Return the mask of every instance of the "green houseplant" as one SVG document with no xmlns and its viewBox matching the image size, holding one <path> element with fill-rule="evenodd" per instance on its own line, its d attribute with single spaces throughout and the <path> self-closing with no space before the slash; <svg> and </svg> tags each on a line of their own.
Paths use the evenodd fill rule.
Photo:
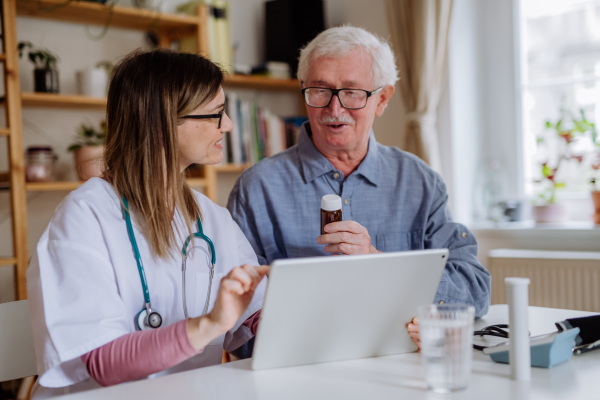
<svg viewBox="0 0 600 400">
<path fill-rule="evenodd" d="M 81 124 L 77 130 L 76 138 L 73 144 L 67 150 L 74 153 L 74 161 L 79 179 L 84 181 L 92 177 L 97 177 L 101 176 L 103 168 L 102 156 L 104 147 L 104 143 L 106 135 L 106 123 L 104 120 L 97 129 L 91 125 Z"/>
<path fill-rule="evenodd" d="M 587 136 L 598 150 L 598 140 L 595 125 L 586 118 L 584 110 L 580 109 L 578 115 L 562 109 L 561 116 L 556 122 L 546 121 L 545 130 L 537 139 L 538 148 L 546 147 L 548 153 L 545 161 L 540 163 L 541 179 L 537 180 L 539 191 L 536 204 L 533 209 L 534 219 L 538 222 L 562 222 L 566 216 L 564 207 L 557 203 L 556 195 L 558 190 L 566 187 L 566 183 L 561 181 L 558 174 L 561 170 L 561 166 L 570 161 L 582 164 L 588 155 L 581 148 L 577 148 L 576 144 Z M 597 167 L 600 168 L 600 162 Z"/>
<path fill-rule="evenodd" d="M 22 57 L 23 53 L 27 50 L 29 60 L 35 65 L 34 74 L 34 92 L 59 93 L 59 83 L 58 70 L 56 69 L 56 65 L 59 59 L 55 54 L 44 48 L 35 47 L 31 42 L 20 42 L 18 45 L 19 57 Z"/>
</svg>

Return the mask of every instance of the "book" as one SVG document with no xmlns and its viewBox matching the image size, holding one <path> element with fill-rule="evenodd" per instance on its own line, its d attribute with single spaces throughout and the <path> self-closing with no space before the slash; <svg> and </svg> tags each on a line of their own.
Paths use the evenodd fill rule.
<svg viewBox="0 0 600 400">
<path fill-rule="evenodd" d="M 222 0 L 216 0 L 212 3 L 214 19 L 214 29 L 216 46 L 216 53 L 218 57 L 215 61 L 219 63 L 224 70 L 229 73 L 233 73 L 233 68 L 231 58 L 231 48 L 229 26 L 228 7 L 228 3 Z"/>
</svg>

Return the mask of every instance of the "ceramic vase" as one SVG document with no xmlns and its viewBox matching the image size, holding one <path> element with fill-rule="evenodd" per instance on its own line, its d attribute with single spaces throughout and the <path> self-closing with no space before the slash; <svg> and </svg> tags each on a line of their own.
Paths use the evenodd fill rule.
<svg viewBox="0 0 600 400">
<path fill-rule="evenodd" d="M 533 206 L 532 211 L 532 216 L 534 220 L 538 223 L 558 223 L 565 222 L 567 218 L 566 210 L 564 206 L 560 204 L 548 204 L 546 205 L 541 205 Z"/>
<path fill-rule="evenodd" d="M 101 98 L 107 95 L 108 76 L 106 70 L 102 68 L 95 68 L 76 72 L 76 76 L 77 90 L 80 95 Z"/>
<path fill-rule="evenodd" d="M 85 181 L 92 177 L 100 177 L 102 173 L 103 167 L 102 153 L 103 153 L 104 146 L 84 146 L 74 151 L 74 160 L 79 180 Z"/>
</svg>

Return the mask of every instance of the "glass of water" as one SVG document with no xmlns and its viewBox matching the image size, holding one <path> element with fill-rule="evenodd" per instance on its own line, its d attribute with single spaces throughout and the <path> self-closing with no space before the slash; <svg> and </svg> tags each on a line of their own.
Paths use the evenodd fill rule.
<svg viewBox="0 0 600 400">
<path fill-rule="evenodd" d="M 444 304 L 442 305 L 432 305 L 420 306 L 418 311 L 422 354 L 426 371 L 426 380 L 428 387 L 434 391 L 443 393 L 467 388 L 471 372 L 473 324 L 475 312 L 474 307 L 462 304 Z"/>
</svg>

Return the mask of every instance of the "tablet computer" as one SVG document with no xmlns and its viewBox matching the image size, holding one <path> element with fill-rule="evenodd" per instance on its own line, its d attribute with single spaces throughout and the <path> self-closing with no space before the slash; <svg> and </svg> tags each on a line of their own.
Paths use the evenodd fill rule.
<svg viewBox="0 0 600 400">
<path fill-rule="evenodd" d="M 404 353 L 417 350 L 406 329 L 406 325 L 417 313 L 417 306 L 433 302 L 448 256 L 448 249 L 437 249 L 352 256 L 335 256 L 276 260 L 272 263 L 266 295 L 256 339 L 252 364 L 252 369 L 256 370 Z"/>
</svg>

